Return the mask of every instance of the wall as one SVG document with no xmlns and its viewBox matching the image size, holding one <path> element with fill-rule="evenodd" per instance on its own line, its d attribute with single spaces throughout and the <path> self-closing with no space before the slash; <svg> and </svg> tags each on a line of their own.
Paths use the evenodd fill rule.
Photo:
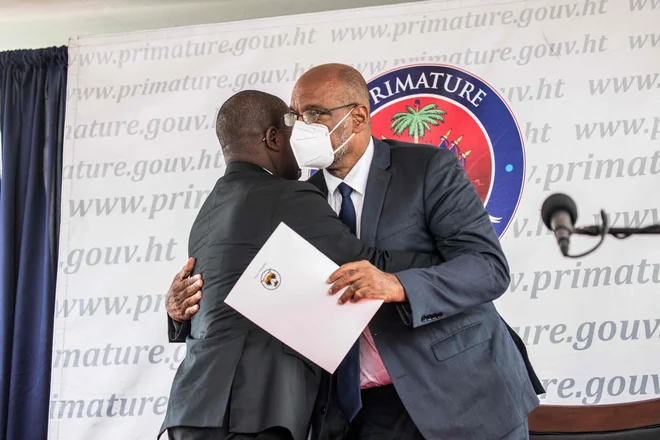
<svg viewBox="0 0 660 440">
<path fill-rule="evenodd" d="M 330 2 L 323 0 L 289 1 L 255 0 L 200 0 L 196 1 L 174 0 L 141 0 L 137 1 L 119 0 L 112 1 L 86 0 L 5 0 L 0 3 L 0 51 L 66 45 L 70 36 L 100 35 L 104 34 L 204 24 L 332 10 L 402 3 L 404 0 L 334 0 Z"/>
</svg>

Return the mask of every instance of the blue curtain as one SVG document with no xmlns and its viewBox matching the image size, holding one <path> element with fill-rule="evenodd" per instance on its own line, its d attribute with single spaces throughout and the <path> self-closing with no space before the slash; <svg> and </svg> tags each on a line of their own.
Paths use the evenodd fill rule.
<svg viewBox="0 0 660 440">
<path fill-rule="evenodd" d="M 59 228 L 63 133 L 66 95 L 67 49 L 63 47 L 38 50 L 0 52 L 0 127 L 2 164 L 0 181 L 0 440 L 45 440 L 47 436 L 54 306 Z"/>
</svg>

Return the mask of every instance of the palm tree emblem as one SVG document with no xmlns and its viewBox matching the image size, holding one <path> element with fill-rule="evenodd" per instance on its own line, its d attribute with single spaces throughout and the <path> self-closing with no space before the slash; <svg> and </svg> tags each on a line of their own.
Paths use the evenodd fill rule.
<svg viewBox="0 0 660 440">
<path fill-rule="evenodd" d="M 445 111 L 437 108 L 437 104 L 433 103 L 425 106 L 421 108 L 421 101 L 417 99 L 414 103 L 415 107 L 407 106 L 407 112 L 401 112 L 397 113 L 392 116 L 392 123 L 390 128 L 396 136 L 401 135 L 404 131 L 408 130 L 408 136 L 413 139 L 413 143 L 419 143 L 419 139 L 424 137 L 425 133 L 431 130 L 431 126 L 438 126 L 440 122 L 444 122 Z"/>
</svg>

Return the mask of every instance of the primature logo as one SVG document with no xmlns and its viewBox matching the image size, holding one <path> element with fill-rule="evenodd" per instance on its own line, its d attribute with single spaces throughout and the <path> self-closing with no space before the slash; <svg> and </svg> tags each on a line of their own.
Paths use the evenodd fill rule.
<svg viewBox="0 0 660 440">
<path fill-rule="evenodd" d="M 405 66 L 385 73 L 368 82 L 372 112 L 372 132 L 375 137 L 431 145 L 447 149 L 454 153 L 463 167 L 490 215 L 494 227 L 499 237 L 503 235 L 512 219 L 521 197 L 525 172 L 525 153 L 521 134 L 516 120 L 509 107 L 495 89 L 473 74 L 452 66 L 432 64 Z"/>
</svg>

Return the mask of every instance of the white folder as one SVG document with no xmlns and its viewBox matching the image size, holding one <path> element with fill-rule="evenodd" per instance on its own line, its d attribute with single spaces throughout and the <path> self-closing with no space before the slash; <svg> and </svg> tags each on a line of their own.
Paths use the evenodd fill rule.
<svg viewBox="0 0 660 440">
<path fill-rule="evenodd" d="M 367 300 L 339 305 L 337 301 L 343 291 L 333 295 L 328 294 L 330 285 L 325 282 L 338 266 L 284 223 L 280 224 L 255 257 L 225 300 L 227 304 L 276 338 L 330 373 L 334 373 L 336 369 L 382 304 L 383 300 Z"/>
</svg>

